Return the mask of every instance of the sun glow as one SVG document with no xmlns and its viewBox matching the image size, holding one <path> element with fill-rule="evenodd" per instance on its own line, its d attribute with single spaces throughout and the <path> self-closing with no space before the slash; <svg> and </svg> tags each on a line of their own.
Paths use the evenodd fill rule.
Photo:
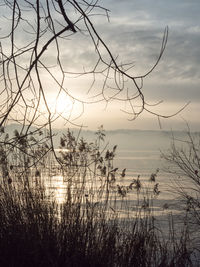
<svg viewBox="0 0 200 267">
<path fill-rule="evenodd" d="M 66 187 L 67 187 L 63 180 L 63 177 L 61 176 L 56 176 L 55 179 L 54 188 L 55 186 L 54 192 L 54 196 L 57 202 L 61 204 L 65 201 L 66 193 Z"/>
<path fill-rule="evenodd" d="M 71 110 L 73 105 L 73 101 L 69 96 L 63 95 L 58 95 L 60 96 L 56 99 L 55 104 L 55 109 L 56 113 L 60 114 L 67 113 L 65 112 L 69 113 Z"/>
<path fill-rule="evenodd" d="M 49 194 L 54 197 L 58 204 L 63 204 L 66 198 L 66 194 L 67 186 L 65 182 L 64 184 L 63 176 L 59 175 L 58 175 L 51 177 L 51 181 L 49 184 L 47 181 L 47 189 Z"/>
<path fill-rule="evenodd" d="M 73 107 L 74 102 L 72 98 L 71 98 L 67 95 L 63 93 L 61 93 L 58 97 L 52 96 L 51 97 L 48 105 L 51 112 L 53 114 L 64 116 L 68 116 L 70 113 Z"/>
</svg>

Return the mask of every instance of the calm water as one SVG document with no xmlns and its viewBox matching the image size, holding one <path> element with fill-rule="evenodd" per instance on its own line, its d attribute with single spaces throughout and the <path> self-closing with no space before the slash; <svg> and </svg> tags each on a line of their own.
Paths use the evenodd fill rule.
<svg viewBox="0 0 200 267">
<path fill-rule="evenodd" d="M 119 168 L 118 173 L 120 174 L 126 167 L 126 176 L 122 179 L 117 179 L 116 184 L 128 186 L 130 183 L 140 175 L 140 179 L 143 185 L 142 189 L 143 193 L 149 185 L 149 179 L 152 173 L 155 173 L 159 167 L 159 171 L 155 181 L 159 184 L 159 189 L 160 193 L 157 198 L 154 199 L 153 203 L 154 215 L 162 221 L 166 221 L 166 219 L 171 213 L 178 217 L 183 212 L 183 208 L 178 200 L 178 194 L 174 193 L 176 186 L 176 180 L 174 176 L 164 172 L 164 165 L 166 168 L 166 163 L 161 157 L 161 151 L 164 152 L 170 148 L 171 140 L 170 132 L 154 131 L 136 131 L 118 130 L 120 131 L 108 132 L 106 135 L 108 142 L 108 148 L 110 149 L 117 144 L 116 156 L 114 162 L 114 167 Z M 52 178 L 51 187 L 57 200 L 61 203 L 63 202 L 66 191 L 66 184 L 61 175 L 57 175 Z M 131 192 L 126 197 L 126 201 L 130 207 L 134 207 L 134 203 L 137 197 L 136 192 Z M 175 132 L 174 137 L 178 140 L 185 140 L 187 136 L 185 132 Z M 90 142 L 94 141 L 94 135 L 91 133 L 85 133 L 84 139 Z M 141 198 L 144 199 L 144 195 L 141 194 Z M 124 212 L 121 209 L 120 212 Z"/>
<path fill-rule="evenodd" d="M 161 157 L 159 149 L 138 150 L 118 149 L 116 153 L 116 157 L 114 161 L 114 167 L 120 168 L 118 169 L 119 175 L 126 167 L 126 175 L 122 180 L 121 178 L 116 180 L 116 184 L 123 185 L 128 185 L 140 175 L 140 179 L 143 185 L 140 196 L 140 205 L 142 205 L 146 196 L 145 193 L 146 188 L 154 185 L 148 181 L 151 175 L 159 168 L 155 183 L 159 183 L 159 189 L 160 193 L 157 197 L 153 199 L 153 206 L 152 211 L 155 218 L 155 223 L 162 232 L 163 238 L 168 239 L 171 228 L 172 224 L 175 233 L 175 237 L 179 240 L 182 235 L 182 230 L 184 227 L 184 221 L 185 211 L 183 206 L 178 198 L 179 196 L 176 192 L 176 177 L 167 173 L 163 170 L 166 166 L 166 162 Z M 127 194 L 127 195 L 124 199 L 125 206 L 121 204 L 121 198 L 117 195 L 116 210 L 120 217 L 125 217 L 128 222 L 130 220 L 136 215 L 137 197 L 136 189 Z M 52 177 L 51 185 L 51 189 L 55 197 L 59 203 L 63 203 L 66 192 L 66 183 L 61 175 Z M 190 230 L 191 234 L 190 236 L 193 246 L 197 248 L 199 240 L 195 224 Z M 172 218 L 173 214 L 173 224 L 169 223 Z M 188 183 L 188 188 L 191 186 Z"/>
<path fill-rule="evenodd" d="M 121 173 L 122 170 L 126 168 L 126 175 L 122 180 L 119 175 L 116 181 L 116 184 L 128 186 L 130 183 L 140 175 L 140 179 L 143 185 L 143 191 L 149 186 L 154 186 L 149 181 L 151 174 L 157 172 L 155 171 L 159 168 L 155 183 L 159 183 L 159 189 L 160 193 L 158 197 L 154 199 L 154 210 L 156 216 L 166 216 L 166 212 L 180 213 L 180 207 L 177 201 L 177 196 L 171 192 L 171 188 L 173 184 L 173 177 L 163 171 L 164 162 L 160 156 L 160 151 L 156 150 L 136 151 L 122 150 L 118 150 L 114 162 L 114 167 L 119 168 L 118 172 Z M 64 202 L 64 198 L 66 193 L 66 183 L 61 175 L 56 175 L 52 177 L 50 186 L 55 197 L 58 201 L 60 203 Z M 135 189 L 126 196 L 126 200 L 130 202 L 130 207 L 132 201 L 134 206 L 134 202 L 137 197 Z M 141 193 L 142 200 L 144 198 Z"/>
<path fill-rule="evenodd" d="M 173 216 L 174 230 L 177 238 L 180 238 L 184 224 L 184 216 L 185 212 L 178 198 L 179 196 L 176 191 L 177 181 L 175 176 L 165 172 L 164 168 L 168 164 L 161 157 L 160 147 L 162 151 L 167 151 L 170 143 L 168 137 L 161 139 L 158 138 L 150 139 L 151 143 L 149 145 L 149 139 L 147 135 L 142 147 L 138 145 L 140 141 L 139 137 L 134 139 L 134 145 L 137 149 L 133 148 L 132 144 L 128 147 L 132 137 L 122 136 L 120 134 L 120 139 L 116 137 L 113 141 L 114 145 L 122 139 L 124 143 L 122 144 L 121 148 L 118 146 L 114 163 L 114 167 L 120 168 L 118 170 L 119 175 L 126 167 L 126 175 L 122 180 L 121 178 L 116 180 L 116 184 L 123 185 L 128 185 L 139 176 L 143 186 L 141 192 L 142 192 L 140 197 L 141 201 L 141 204 L 145 196 L 145 190 L 150 186 L 154 186 L 149 181 L 151 174 L 156 172 L 157 168 L 159 171 L 156 177 L 156 181 L 159 185 L 160 194 L 153 200 L 153 214 L 156 219 L 156 223 L 159 229 L 162 229 L 163 237 L 168 238 L 170 224 L 169 223 L 172 214 Z M 121 200 L 118 196 L 119 205 L 118 206 L 118 211 L 121 216 L 130 217 L 135 215 L 134 207 L 136 207 L 137 197 L 136 189 L 132 191 L 124 198 L 126 205 L 124 206 L 121 205 Z M 63 203 L 66 190 L 66 184 L 61 174 L 53 177 L 52 176 L 51 189 L 59 203 Z M 191 235 L 195 248 L 198 241 L 198 237 L 195 241 L 196 232 L 197 233 L 195 228 L 194 234 Z M 126 210 L 127 204 L 129 208 L 129 211 Z M 190 187 L 190 183 L 185 185 Z M 143 148 L 147 147 L 147 149 Z"/>
</svg>

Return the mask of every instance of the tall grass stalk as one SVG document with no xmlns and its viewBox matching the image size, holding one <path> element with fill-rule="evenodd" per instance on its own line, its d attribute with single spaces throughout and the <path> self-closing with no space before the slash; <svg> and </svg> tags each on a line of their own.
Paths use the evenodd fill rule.
<svg viewBox="0 0 200 267">
<path fill-rule="evenodd" d="M 97 134 L 97 140 L 93 143 L 88 143 L 82 139 L 77 140 L 69 130 L 61 140 L 61 152 L 58 159 L 59 163 L 50 164 L 53 169 L 44 170 L 45 162 L 49 162 L 49 156 L 52 160 L 50 152 L 46 153 L 48 148 L 38 143 L 33 155 L 32 147 L 28 138 L 19 146 L 20 136 L 15 135 L 15 148 L 8 141 L 2 140 L 0 162 L 1 171 L 0 194 L 0 266 L 106 266 L 192 266 L 190 255 L 187 245 L 188 240 L 186 231 L 180 241 L 170 236 L 167 240 L 162 238 L 161 230 L 157 229 L 152 211 L 152 194 L 156 194 L 154 185 L 152 191 L 146 195 L 144 207 L 144 195 L 140 195 L 142 186 L 139 177 L 126 186 L 119 183 L 117 178 L 122 179 L 125 175 L 125 170 L 120 171 L 112 165 L 116 150 L 116 146 L 111 150 L 100 150 L 100 144 L 103 140 L 104 134 L 102 130 Z M 51 178 L 56 173 L 61 174 L 66 185 L 65 195 L 61 204 L 58 203 L 55 196 L 48 186 Z M 135 191 L 138 199 L 135 208 L 136 212 L 134 216 L 129 213 L 121 217 L 120 209 L 126 201 L 127 195 L 131 193 Z"/>
</svg>

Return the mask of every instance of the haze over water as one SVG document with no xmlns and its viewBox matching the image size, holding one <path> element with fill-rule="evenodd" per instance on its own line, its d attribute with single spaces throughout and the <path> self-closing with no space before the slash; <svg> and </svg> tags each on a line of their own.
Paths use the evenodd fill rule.
<svg viewBox="0 0 200 267">
<path fill-rule="evenodd" d="M 106 134 L 105 141 L 102 145 L 102 149 L 108 149 L 112 150 L 113 146 L 117 145 L 116 155 L 114 161 L 114 167 L 118 169 L 118 173 L 121 173 L 126 167 L 126 176 L 122 179 L 117 179 L 116 183 L 120 185 L 128 185 L 140 175 L 140 179 L 144 184 L 144 189 L 149 182 L 152 173 L 156 173 L 156 169 L 160 169 L 156 177 L 156 181 L 159 185 L 160 194 L 154 201 L 154 205 L 155 215 L 160 216 L 166 216 L 166 212 L 172 212 L 176 214 L 180 213 L 180 208 L 175 195 L 172 191 L 173 183 L 175 184 L 175 176 L 170 175 L 164 171 L 168 164 L 161 157 L 161 152 L 166 153 L 170 149 L 170 145 L 172 141 L 172 133 L 168 132 L 158 131 L 125 130 L 124 130 L 117 130 L 113 131 L 107 131 Z M 65 193 L 65 183 L 63 180 L 62 176 L 54 176 L 55 184 L 51 186 L 56 187 L 55 195 L 59 200 L 61 204 L 63 201 L 62 199 Z M 84 131 L 80 134 L 88 141 L 93 142 L 95 138 L 94 132 L 90 131 Z M 185 132 L 175 132 L 174 135 L 177 140 L 183 140 L 187 137 Z M 136 196 L 134 191 L 126 196 L 128 201 L 132 201 Z M 57 141 L 60 134 L 60 132 L 56 138 Z M 76 137 L 77 131 L 74 131 Z"/>
</svg>

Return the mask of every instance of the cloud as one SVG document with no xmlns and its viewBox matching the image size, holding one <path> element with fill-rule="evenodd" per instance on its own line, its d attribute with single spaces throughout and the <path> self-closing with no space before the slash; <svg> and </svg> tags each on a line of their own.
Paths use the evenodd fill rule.
<svg viewBox="0 0 200 267">
<path fill-rule="evenodd" d="M 144 81 L 144 92 L 146 97 L 151 101 L 164 100 L 170 103 L 181 105 L 189 101 L 196 103 L 200 101 L 199 85 L 200 83 L 200 30 L 199 21 L 200 5 L 199 0 L 187 1 L 189 0 L 107 0 L 102 0 L 98 2 L 110 10 L 110 24 L 105 17 L 97 16 L 91 18 L 100 35 L 112 51 L 114 56 L 118 56 L 118 63 L 134 62 L 134 67 L 130 74 L 137 75 L 146 73 L 153 65 L 156 61 L 159 54 L 161 44 L 164 30 L 167 25 L 169 26 L 169 36 L 167 46 L 164 55 L 155 71 Z M 67 71 L 81 71 L 84 69 L 89 70 L 96 64 L 97 56 L 94 47 L 89 37 L 81 33 L 77 33 L 69 38 L 68 42 L 61 42 L 60 49 L 64 66 Z M 50 65 L 56 64 L 55 47 L 47 49 L 44 55 L 43 60 Z M 82 86 L 87 87 L 87 76 L 85 81 L 77 80 L 77 84 L 74 88 L 79 91 L 82 91 Z M 23 43 L 26 37 L 21 34 L 19 40 Z M 97 83 L 95 88 L 103 84 Z M 4 29 L 8 26 L 4 23 Z"/>
<path fill-rule="evenodd" d="M 94 23 L 102 37 L 104 39 L 115 56 L 118 56 L 118 62 L 133 62 L 135 67 L 131 70 L 134 75 L 143 74 L 149 70 L 156 61 L 160 50 L 164 29 L 168 24 L 169 28 L 169 36 L 166 50 L 158 66 L 155 70 L 148 78 L 144 80 L 144 92 L 147 99 L 151 102 L 164 100 L 168 106 L 173 105 L 173 110 L 176 111 L 189 101 L 193 103 L 190 107 L 189 113 L 193 116 L 184 116 L 194 121 L 198 114 L 197 103 L 200 103 L 200 50 L 199 46 L 200 40 L 200 27 L 198 26 L 200 9 L 199 1 L 174 0 L 176 1 L 152 0 L 129 1 L 111 0 L 109 1 L 100 1 L 107 7 L 111 9 L 111 14 L 110 23 L 101 17 L 94 19 Z M 81 49 L 76 49 L 76 56 L 71 59 L 84 65 L 92 64 L 95 57 L 94 51 L 91 44 L 86 46 L 82 45 L 85 41 L 80 45 Z M 161 108 L 162 113 L 166 111 Z M 120 122 L 127 119 L 123 118 Z M 192 111 L 192 108 L 197 109 Z"/>
</svg>

